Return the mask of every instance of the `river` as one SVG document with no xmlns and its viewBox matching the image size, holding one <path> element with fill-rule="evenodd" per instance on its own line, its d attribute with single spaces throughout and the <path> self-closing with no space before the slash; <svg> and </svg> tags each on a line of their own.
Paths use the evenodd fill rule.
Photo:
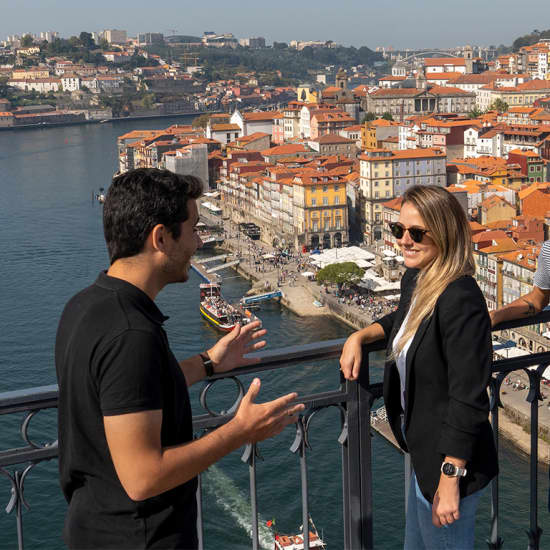
<svg viewBox="0 0 550 550">
<path fill-rule="evenodd" d="M 93 281 L 99 271 L 108 265 L 102 233 L 101 206 L 91 198 L 100 187 L 107 187 L 117 166 L 116 137 L 133 129 L 163 128 L 172 123 L 183 124 L 185 119 L 131 121 L 0 133 L 0 249 L 2 256 L 0 264 L 0 309 L 4 316 L 0 328 L 0 392 L 55 383 L 53 348 L 57 321 L 67 298 Z M 204 474 L 205 543 L 207 549 L 249 549 L 248 467 L 240 462 L 240 453 L 234 453 Z M 312 430 L 309 470 L 311 515 L 331 550 L 342 548 L 341 475 L 338 414 L 336 410 L 321 413 Z M 261 517 L 261 547 L 273 548 L 265 521 L 275 518 L 279 532 L 295 532 L 301 523 L 298 458 L 288 451 L 295 433 L 289 428 L 275 440 L 262 444 L 258 475 L 258 499 Z M 26 549 L 54 550 L 64 548 L 60 535 L 66 507 L 56 480 L 57 462 L 39 464 L 27 477 L 25 496 L 31 507 L 24 515 Z M 383 550 L 399 549 L 403 530 L 402 456 L 378 437 L 373 438 L 374 453 L 375 543 Z M 157 297 L 161 310 L 170 317 L 165 326 L 176 356 L 191 355 L 212 344 L 219 335 L 198 314 L 198 276 L 192 272 L 188 283 L 167 288 Z M 527 544 L 529 481 L 527 458 L 501 442 L 501 527 L 507 549 L 524 548 Z M 347 336 L 351 329 L 327 318 L 300 318 L 273 303 L 264 306 L 258 313 L 268 331 L 269 348 Z M 261 400 L 291 391 L 312 392 L 336 387 L 339 379 L 335 360 L 306 367 L 300 366 L 262 375 Z M 31 436 L 37 441 L 55 440 L 55 411 L 44 411 L 32 421 Z M 18 437 L 19 419 L 0 417 L 1 449 L 23 444 Z M 15 518 L 0 511 L 0 549 L 16 548 Z M 230 271 L 224 275 L 224 295 L 236 301 L 249 287 L 249 283 Z M 483 497 L 476 547 L 484 548 L 488 530 L 489 494 Z M 223 406 L 231 403 L 233 390 L 229 382 L 222 382 L 216 393 Z M 545 502 L 540 502 L 540 524 L 548 539 L 550 528 Z M 0 505 L 9 501 L 9 482 L 0 475 Z M 547 491 L 547 475 L 540 469 L 542 501 Z M 373 366 L 375 380 L 381 376 L 380 356 Z M 197 388 L 192 388 L 193 407 L 198 411 Z"/>
</svg>

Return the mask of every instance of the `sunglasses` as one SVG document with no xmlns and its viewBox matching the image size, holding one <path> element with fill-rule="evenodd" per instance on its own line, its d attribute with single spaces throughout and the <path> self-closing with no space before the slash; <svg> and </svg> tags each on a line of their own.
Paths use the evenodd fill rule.
<svg viewBox="0 0 550 550">
<path fill-rule="evenodd" d="M 416 243 L 421 243 L 425 234 L 430 231 L 426 229 L 412 227 L 406 228 L 398 222 L 392 222 L 388 224 L 391 232 L 396 239 L 400 239 L 403 238 L 405 231 L 408 231 L 411 239 Z"/>
</svg>

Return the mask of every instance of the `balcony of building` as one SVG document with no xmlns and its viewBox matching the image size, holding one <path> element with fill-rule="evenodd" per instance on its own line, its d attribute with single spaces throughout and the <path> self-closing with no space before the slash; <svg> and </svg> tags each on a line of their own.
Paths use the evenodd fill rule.
<svg viewBox="0 0 550 550">
<path fill-rule="evenodd" d="M 208 379 L 200 393 L 201 410 L 192 420 L 197 438 L 229 420 L 245 390 L 245 382 L 250 375 L 262 373 L 263 381 L 292 368 L 319 369 L 320 364 L 328 365 L 334 374 L 332 388 L 311 388 L 299 396 L 307 407 L 296 426 L 288 452 L 294 472 L 282 471 L 277 464 L 270 464 L 272 474 L 295 479 L 292 501 L 298 506 L 300 517 L 296 517 L 296 524 L 309 525 L 312 507 L 319 507 L 319 503 L 312 500 L 312 463 L 323 459 L 318 452 L 317 442 L 323 440 L 340 454 L 340 464 L 333 474 L 342 478 L 341 499 L 320 503 L 342 520 L 340 537 L 331 547 L 349 550 L 397 548 L 395 541 L 402 538 L 403 518 L 410 466 L 407 457 L 403 457 L 401 470 L 383 490 L 384 494 L 395 494 L 397 500 L 380 500 L 381 491 L 373 489 L 377 482 L 374 472 L 385 467 L 377 453 L 400 453 L 395 447 L 373 444 L 373 436 L 391 439 L 381 402 L 380 365 L 374 367 L 373 358 L 383 347 L 382 343 L 365 348 L 360 379 L 356 382 L 345 381 L 338 373 L 338 360 L 344 340 L 331 340 L 258 353 L 261 363 Z M 491 507 L 478 527 L 489 549 L 518 548 L 537 550 L 548 547 L 540 525 L 547 520 L 547 510 L 540 512 L 547 496 L 542 489 L 538 441 L 542 373 L 550 363 L 550 352 L 493 361 L 493 379 L 488 388 L 491 400 L 491 420 L 498 449 L 500 440 L 498 430 L 502 407 L 501 398 L 508 388 L 503 383 L 512 373 L 525 372 L 528 378 L 526 405 L 529 410 L 530 448 L 529 457 L 528 503 L 525 509 L 512 503 L 515 514 L 501 513 L 503 500 L 500 487 L 510 486 L 511 481 L 502 475 L 493 481 L 487 495 Z M 44 436 L 32 432 L 33 417 L 57 407 L 57 386 L 45 386 L 0 394 L 0 415 L 15 417 L 20 423 L 21 444 L 4 437 L 0 453 L 0 471 L 9 481 L 6 512 L 14 519 L 16 536 L 10 548 L 23 549 L 25 540 L 24 518 L 34 503 L 24 495 L 25 484 L 49 461 L 56 461 L 58 454 L 57 441 L 39 442 Z M 258 489 L 267 482 L 260 473 L 267 471 L 262 465 L 273 457 L 268 450 L 262 462 L 264 444 L 248 446 L 242 450 L 241 462 L 248 478 L 250 549 L 273 548 L 261 535 L 260 510 L 266 508 L 265 492 Z M 204 505 L 203 484 L 199 483 L 198 499 L 199 507 L 198 531 L 201 550 L 205 547 L 207 509 Z M 236 399 L 217 411 L 213 395 L 224 384 L 234 384 Z M 534 318 L 505 324 L 498 328 L 508 330 L 531 323 L 550 322 L 550 312 L 545 312 Z M 377 520 L 383 512 L 394 519 L 393 524 L 378 525 Z M 502 536 L 503 526 L 517 538 L 509 542 Z M 53 423 L 55 416 L 46 412 L 46 418 Z M 303 549 L 310 549 L 306 536 Z M 294 388 L 277 388 L 281 393 Z M 325 427 L 332 423 L 332 430 Z"/>
</svg>

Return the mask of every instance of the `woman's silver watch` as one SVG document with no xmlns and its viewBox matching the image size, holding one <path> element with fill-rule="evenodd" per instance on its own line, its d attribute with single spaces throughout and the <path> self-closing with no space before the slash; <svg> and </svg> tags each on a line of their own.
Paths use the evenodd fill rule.
<svg viewBox="0 0 550 550">
<path fill-rule="evenodd" d="M 443 462 L 441 468 L 441 472 L 447 476 L 452 477 L 462 477 L 466 476 L 467 472 L 466 468 L 461 468 L 450 462 Z"/>
</svg>

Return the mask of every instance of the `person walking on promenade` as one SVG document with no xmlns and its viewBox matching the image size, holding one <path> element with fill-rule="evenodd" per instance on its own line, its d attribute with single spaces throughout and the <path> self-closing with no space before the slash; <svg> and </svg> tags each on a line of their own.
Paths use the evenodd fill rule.
<svg viewBox="0 0 550 550">
<path fill-rule="evenodd" d="M 489 408 L 487 389 L 491 371 L 492 353 L 489 316 L 483 296 L 473 277 L 474 269 L 470 229 L 465 214 L 455 197 L 444 189 L 434 186 L 413 186 L 405 192 L 398 222 L 389 225 L 401 248 L 407 269 L 401 280 L 401 296 L 398 309 L 350 336 L 345 343 L 340 360 L 341 369 L 346 380 L 355 380 L 359 377 L 363 345 L 383 339 L 388 343 L 384 377 L 384 396 L 388 419 L 393 433 L 400 447 L 411 455 L 413 470 L 408 500 L 404 549 L 409 550 L 455 549 L 465 550 L 474 549 L 474 527 L 477 505 L 481 491 L 498 472 L 497 456 L 491 427 L 488 420 Z"/>
<path fill-rule="evenodd" d="M 503 307 L 490 311 L 490 315 L 492 324 L 494 326 L 506 321 L 533 316 L 541 312 L 550 303 L 550 241 L 545 241 L 542 246 L 537 261 L 537 267 L 533 282 L 533 289 L 528 293 L 520 297 Z"/>
<path fill-rule="evenodd" d="M 260 380 L 255 378 L 232 420 L 194 441 L 188 386 L 216 373 L 221 373 L 255 361 L 242 355 L 265 346 L 258 322 L 236 328 L 205 352 L 178 362 L 171 351 L 162 323 L 167 319 L 153 302 L 165 285 L 187 281 L 191 257 L 202 244 L 196 228 L 199 218 L 196 200 L 202 192 L 200 179 L 156 169 L 135 169 L 115 178 L 107 194 L 103 210 L 104 231 L 111 264 L 107 272 L 101 272 L 94 284 L 72 297 L 63 311 L 57 332 L 55 355 L 59 392 L 58 418 L 60 483 L 68 504 L 63 538 L 70 549 L 197 549 L 197 475 L 227 454 L 246 444 L 272 437 L 297 420 L 296 414 L 303 409 L 294 392 L 262 405 L 254 403 L 260 389 Z"/>
</svg>

